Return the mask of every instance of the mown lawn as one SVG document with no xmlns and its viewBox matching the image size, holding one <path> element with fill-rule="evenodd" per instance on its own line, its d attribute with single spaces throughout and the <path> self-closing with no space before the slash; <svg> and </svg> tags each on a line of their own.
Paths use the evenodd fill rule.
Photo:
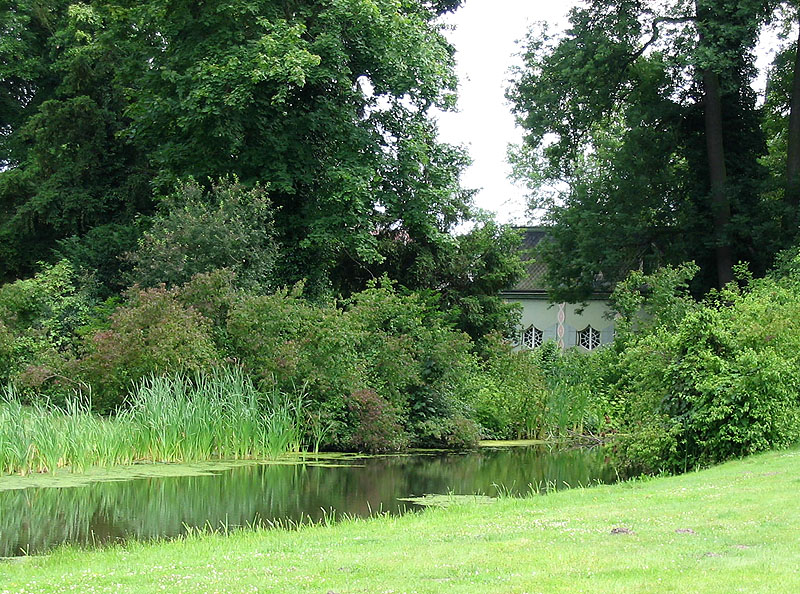
<svg viewBox="0 0 800 594">
<path fill-rule="evenodd" d="M 193 536 L 180 541 L 151 544 L 134 544 L 98 551 L 60 550 L 50 555 L 0 563 L 0 592 L 214 592 L 415 593 L 654 592 L 800 592 L 800 450 L 762 455 L 682 476 L 564 492 L 522 500 L 505 499 L 491 505 L 463 504 L 398 518 L 383 517 L 293 530 L 263 530 L 224 535 Z"/>
</svg>

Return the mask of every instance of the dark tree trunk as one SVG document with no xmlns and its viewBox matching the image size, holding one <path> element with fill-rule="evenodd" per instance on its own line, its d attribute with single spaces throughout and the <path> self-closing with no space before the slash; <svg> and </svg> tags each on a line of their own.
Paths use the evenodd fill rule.
<svg viewBox="0 0 800 594">
<path fill-rule="evenodd" d="M 720 288 L 733 279 L 733 259 L 729 228 L 731 216 L 731 208 L 726 186 L 727 180 L 723 135 L 720 82 L 718 75 L 707 67 L 703 72 L 703 84 L 705 99 L 705 132 L 709 172 L 711 207 L 713 223 L 713 234 L 718 280 Z"/>
<path fill-rule="evenodd" d="M 790 110 L 788 132 L 787 157 L 787 174 L 785 192 L 786 213 L 784 219 L 784 228 L 792 236 L 796 235 L 798 220 L 798 206 L 800 206 L 800 39 L 799 37 L 793 74 L 793 82 L 790 100 Z"/>
</svg>

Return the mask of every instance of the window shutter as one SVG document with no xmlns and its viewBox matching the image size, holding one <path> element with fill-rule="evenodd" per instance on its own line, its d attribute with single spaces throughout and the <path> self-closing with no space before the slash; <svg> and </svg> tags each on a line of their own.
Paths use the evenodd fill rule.
<svg viewBox="0 0 800 594">
<path fill-rule="evenodd" d="M 565 348 L 569 348 L 576 345 L 577 333 L 577 329 L 567 324 L 564 324 L 565 333 L 564 336 L 564 344 Z"/>
</svg>

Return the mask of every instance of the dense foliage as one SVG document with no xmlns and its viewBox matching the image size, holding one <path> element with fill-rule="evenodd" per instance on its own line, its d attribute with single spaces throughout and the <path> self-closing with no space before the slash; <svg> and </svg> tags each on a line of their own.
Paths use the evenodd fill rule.
<svg viewBox="0 0 800 594">
<path fill-rule="evenodd" d="M 469 336 L 455 329 L 435 306 L 418 296 L 401 294 L 386 280 L 339 304 L 313 304 L 302 297 L 302 287 L 265 294 L 241 288 L 230 269 L 197 274 L 188 283 L 172 287 L 132 288 L 122 300 L 93 304 L 87 296 L 76 293 L 72 282 L 75 276 L 68 263 L 62 262 L 32 279 L 5 285 L 0 295 L 0 306 L 8 323 L 2 325 L 3 382 L 10 381 L 27 402 L 67 403 L 77 390 L 89 398 L 95 411 L 110 412 L 131 406 L 131 389 L 144 379 L 181 372 L 190 374 L 237 367 L 266 391 L 303 395 L 306 408 L 313 412 L 313 427 L 325 436 L 320 445 L 340 448 L 397 449 L 410 445 L 471 445 L 479 438 L 473 417 L 472 404 L 481 366 Z"/>
<path fill-rule="evenodd" d="M 741 286 L 733 283 L 697 302 L 688 291 L 697 266 L 666 267 L 651 275 L 636 272 L 618 286 L 612 298 L 618 316 L 615 343 L 592 353 L 561 352 L 553 342 L 532 351 L 514 349 L 498 335 L 486 336 L 478 357 L 470 337 L 456 328 L 451 318 L 423 295 L 402 293 L 387 278 L 339 303 L 313 303 L 304 298 L 302 285 L 265 294 L 241 287 L 230 269 L 199 273 L 180 286 L 130 289 L 122 299 L 98 303 L 75 288 L 76 273 L 63 261 L 30 279 L 6 285 L 0 290 L 2 375 L 22 401 L 38 406 L 69 406 L 78 392 L 97 411 L 128 415 L 140 405 L 141 381 L 182 373 L 189 378 L 202 374 L 236 373 L 262 393 L 279 395 L 288 403 L 302 401 L 302 415 L 292 422 L 298 443 L 316 447 L 386 452 L 413 446 L 468 447 L 482 437 L 503 439 L 561 437 L 609 443 L 619 467 L 626 471 L 680 471 L 792 443 L 800 436 L 800 255 L 787 251 L 773 273 L 754 280 L 744 266 L 738 269 Z"/>
<path fill-rule="evenodd" d="M 43 4 L 11 1 L 0 20 L 0 279 L 11 280 L 32 274 L 39 261 L 54 261 L 53 249 L 77 265 L 100 270 L 101 287 L 108 295 L 121 289 L 118 257 L 138 250 L 137 270 L 147 283 L 175 281 L 174 275 L 154 280 L 151 259 L 180 256 L 141 252 L 149 217 L 159 208 L 152 233 L 164 239 L 180 217 L 230 226 L 234 221 L 211 199 L 205 214 L 184 200 L 165 200 L 190 178 L 207 189 L 224 176 L 236 176 L 244 188 L 260 186 L 269 204 L 271 221 L 269 231 L 284 248 L 270 273 L 283 285 L 307 279 L 306 292 L 317 297 L 362 290 L 367 280 L 388 272 L 410 287 L 434 288 L 426 269 L 447 266 L 452 240 L 448 231 L 469 217 L 471 193 L 459 187 L 459 172 L 468 159 L 461 150 L 438 142 L 430 107 L 449 109 L 455 105 L 454 50 L 442 34 L 436 17 L 458 7 L 460 2 L 333 0 L 314 2 L 271 0 L 166 4 L 161 0 L 142 2 L 52 0 Z M 235 251 L 256 238 L 247 235 L 230 247 Z M 184 283 L 194 268 L 190 265 L 178 275 Z M 403 280 L 394 273 L 414 270 Z M 190 248 L 197 237 L 185 237 Z"/>
<path fill-rule="evenodd" d="M 749 281 L 743 290 L 732 284 L 698 304 L 684 293 L 693 269 L 667 270 L 649 279 L 634 274 L 618 292 L 630 295 L 633 288 L 647 282 L 659 286 L 646 300 L 653 305 L 643 331 L 627 334 L 620 340 L 616 382 L 610 390 L 626 436 L 618 441 L 621 457 L 639 468 L 682 470 L 793 443 L 800 437 L 800 377 L 797 372 L 800 331 L 797 322 L 800 311 L 800 277 L 782 268 L 767 278 Z M 788 260 L 789 265 L 797 267 L 797 258 Z M 664 290 L 671 286 L 677 293 Z"/>
<path fill-rule="evenodd" d="M 548 275 L 554 298 L 573 301 L 587 298 L 601 277 L 606 284 L 622 281 L 630 270 L 655 271 L 658 267 L 693 260 L 701 267 L 691 284 L 696 297 L 731 280 L 734 263 L 746 260 L 758 276 L 767 271 L 777 251 L 793 244 L 797 205 L 787 185 L 787 165 L 800 143 L 800 134 L 788 142 L 789 121 L 800 116 L 800 108 L 793 103 L 792 79 L 800 80 L 794 61 L 795 45 L 780 54 L 780 66 L 773 78 L 784 83 L 770 85 L 769 110 L 761 110 L 752 83 L 756 74 L 754 48 L 761 30 L 780 19 L 779 5 L 788 5 L 789 21 L 797 19 L 795 5 L 767 0 L 698 1 L 694 2 L 588 1 L 570 12 L 570 28 L 557 36 L 535 28 L 529 35 L 523 55 L 524 63 L 508 93 L 526 137 L 514 154 L 517 173 L 531 185 L 531 207 L 545 209 L 553 240 L 543 245 L 542 257 L 550 264 Z"/>
<path fill-rule="evenodd" d="M 492 358 L 475 412 L 484 427 L 500 436 L 566 435 L 609 444 L 619 470 L 625 474 L 657 471 L 679 472 L 774 448 L 785 447 L 800 439 L 800 260 L 796 250 L 781 254 L 779 266 L 763 279 L 753 279 L 746 267 L 737 267 L 741 286 L 733 283 L 697 302 L 688 290 L 698 268 L 695 263 L 663 268 L 653 274 L 633 273 L 615 289 L 612 300 L 617 313 L 615 343 L 592 353 L 561 352 L 552 344 L 546 344 L 532 353 L 510 353 Z M 495 369 L 506 382 L 504 389 L 494 389 Z M 519 429 L 533 419 L 534 432 Z"/>
<path fill-rule="evenodd" d="M 23 402 L 39 406 L 67 406 L 78 392 L 101 414 L 129 414 L 146 379 L 235 371 L 264 391 L 304 399 L 306 444 L 383 451 L 415 445 L 470 446 L 480 437 L 473 408 L 490 332 L 511 335 L 518 311 L 497 296 L 523 272 L 517 255 L 518 233 L 471 212 L 471 192 L 460 187 L 459 175 L 468 158 L 462 150 L 439 142 L 431 109 L 455 107 L 454 48 L 446 41 L 438 17 L 459 7 L 461 0 L 327 0 L 316 2 L 266 0 L 200 3 L 47 0 L 44 4 L 10 0 L 0 16 L 0 281 L 0 385 L 8 384 Z M 465 222 L 471 230 L 456 236 L 453 229 Z"/>
<path fill-rule="evenodd" d="M 468 158 L 462 150 L 439 142 L 431 108 L 450 109 L 455 105 L 454 50 L 443 36 L 439 15 L 457 8 L 461 2 L 330 0 L 315 2 L 263 0 L 167 5 L 161 0 L 142 2 L 49 0 L 45 5 L 12 1 L 0 17 L 0 255 L 0 281 L 28 278 L 45 262 L 69 261 L 90 291 L 102 299 L 116 295 L 135 282 L 144 287 L 187 283 L 193 274 L 224 267 L 235 271 L 238 285 L 263 292 L 305 281 L 305 296 L 322 302 L 363 290 L 369 281 L 387 274 L 406 289 L 437 293 L 441 311 L 449 311 L 457 326 L 476 339 L 491 331 L 510 332 L 514 315 L 496 296 L 520 273 L 514 232 L 480 219 L 471 233 L 454 239 L 455 227 L 472 219 L 471 192 L 460 187 L 459 175 Z"/>
<path fill-rule="evenodd" d="M 740 284 L 730 283 L 737 259 L 747 260 L 755 276 L 763 275 L 781 246 L 793 244 L 796 224 L 792 161 L 795 75 L 781 52 L 767 106 L 759 112 L 751 87 L 753 43 L 776 3 L 758 0 L 666 2 L 658 14 L 642 2 L 589 2 L 571 12 L 572 29 L 556 40 L 531 34 L 518 79 L 510 93 L 528 136 L 516 156 L 518 170 L 536 184 L 567 181 L 562 198 L 546 204 L 553 225 L 542 249 L 556 298 L 580 301 L 601 283 L 616 285 L 617 336 L 612 346 L 588 355 L 547 344 L 532 352 L 515 350 L 505 341 L 514 331 L 518 311 L 497 296 L 521 274 L 517 232 L 470 212 L 470 193 L 458 185 L 464 152 L 438 142 L 429 109 L 454 105 L 453 52 L 435 19 L 460 1 L 387 0 L 251 1 L 164 4 L 162 0 L 33 3 L 12 0 L 0 16 L 0 277 L 0 382 L 8 401 L 0 404 L 0 442 L 15 447 L 0 466 L 30 470 L 83 465 L 98 452 L 77 451 L 66 435 L 48 453 L 40 448 L 58 426 L 88 442 L 128 444 L 107 459 L 129 459 L 144 446 L 153 460 L 266 454 L 300 446 L 390 452 L 410 446 L 469 448 L 481 438 L 577 437 L 611 443 L 619 463 L 630 470 L 681 470 L 790 443 L 800 437 L 800 256 L 786 251 L 774 273 L 756 281 L 740 266 Z M 785 184 L 776 183 L 782 161 L 788 162 Z M 473 224 L 469 233 L 452 233 L 465 220 Z M 93 413 L 112 416 L 105 425 Z"/>
</svg>

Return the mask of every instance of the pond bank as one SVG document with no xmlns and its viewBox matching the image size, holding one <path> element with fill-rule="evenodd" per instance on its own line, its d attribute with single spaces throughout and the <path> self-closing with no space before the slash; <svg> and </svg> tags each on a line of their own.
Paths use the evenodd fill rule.
<svg viewBox="0 0 800 594">
<path fill-rule="evenodd" d="M 516 593 L 529 592 L 800 592 L 800 507 L 796 503 L 796 486 L 800 477 L 800 452 L 794 450 L 761 455 L 683 476 L 566 491 L 529 499 L 502 499 L 493 505 L 465 504 L 403 516 L 344 521 L 331 526 L 302 527 L 296 530 L 254 530 L 228 535 L 194 535 L 174 542 L 150 544 L 134 543 L 98 551 L 63 550 L 44 557 L 32 557 L 0 565 L 0 593 L 101 592 L 337 592 Z"/>
</svg>

